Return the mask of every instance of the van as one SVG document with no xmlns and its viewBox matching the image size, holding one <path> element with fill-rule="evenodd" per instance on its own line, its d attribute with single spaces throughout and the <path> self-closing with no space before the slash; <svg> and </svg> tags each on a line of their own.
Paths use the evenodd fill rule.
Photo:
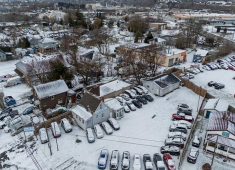
<svg viewBox="0 0 235 170">
<path fill-rule="evenodd" d="M 9 78 L 4 86 L 5 87 L 10 87 L 15 85 L 20 84 L 22 83 L 21 78 L 20 76 L 15 76 L 17 77 Z"/>
<path fill-rule="evenodd" d="M 51 127 L 52 133 L 54 138 L 57 138 L 61 136 L 61 132 L 58 124 L 56 123 L 58 122 L 53 122 L 51 123 Z"/>
<path fill-rule="evenodd" d="M 119 154 L 118 150 L 113 150 L 112 153 L 110 163 L 110 170 L 118 170 L 119 160 Z"/>
</svg>

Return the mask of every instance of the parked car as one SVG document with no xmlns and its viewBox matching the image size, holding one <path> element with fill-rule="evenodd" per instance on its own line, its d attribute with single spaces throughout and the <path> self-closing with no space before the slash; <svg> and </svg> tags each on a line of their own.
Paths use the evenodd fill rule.
<svg viewBox="0 0 235 170">
<path fill-rule="evenodd" d="M 122 157 L 121 166 L 122 170 L 129 170 L 130 168 L 130 153 L 128 151 L 124 151 Z"/>
<path fill-rule="evenodd" d="M 226 85 L 219 83 L 217 83 L 214 85 L 215 89 L 223 89 L 225 86 Z"/>
<path fill-rule="evenodd" d="M 131 99 L 135 99 L 136 97 L 136 96 L 133 92 L 129 90 L 125 90 L 125 94 L 127 94 Z"/>
<path fill-rule="evenodd" d="M 118 95 L 124 99 L 124 100 L 129 101 L 130 99 L 128 95 L 124 93 L 125 94 L 123 94 Z"/>
<path fill-rule="evenodd" d="M 179 111 L 179 109 L 176 114 L 178 114 L 182 113 L 188 116 L 192 116 L 192 111 L 186 109 L 184 110 Z"/>
<path fill-rule="evenodd" d="M 181 132 L 169 132 L 168 137 L 169 138 L 182 138 L 185 142 L 186 138 L 186 134 L 185 134 Z"/>
<path fill-rule="evenodd" d="M 169 145 L 172 146 L 176 146 L 182 148 L 184 147 L 184 141 L 182 137 L 178 137 L 180 138 L 167 138 L 165 141 L 165 146 Z"/>
<path fill-rule="evenodd" d="M 147 103 L 147 100 L 143 97 L 142 96 L 138 96 L 137 95 L 136 100 L 140 102 L 144 105 L 148 104 Z"/>
<path fill-rule="evenodd" d="M 183 120 L 191 122 L 193 122 L 193 120 L 194 120 L 192 116 L 185 115 L 185 113 L 181 113 L 177 114 L 173 114 L 172 116 L 172 120 Z"/>
<path fill-rule="evenodd" d="M 68 120 L 69 119 L 63 118 L 61 121 L 61 125 L 65 132 L 66 133 L 68 133 L 72 131 L 72 126 Z"/>
<path fill-rule="evenodd" d="M 192 108 L 191 108 L 186 104 L 179 104 L 178 106 L 178 110 L 179 112 L 188 113 L 188 114 L 192 113 Z"/>
<path fill-rule="evenodd" d="M 118 97 L 114 97 L 121 103 L 119 104 L 123 104 L 124 100 L 122 97 L 116 96 Z"/>
<path fill-rule="evenodd" d="M 151 160 L 151 156 L 148 154 L 144 154 L 143 157 L 143 162 L 145 170 L 153 170 L 153 165 Z"/>
<path fill-rule="evenodd" d="M 16 100 L 11 96 L 8 96 L 4 97 L 4 100 L 7 106 L 11 106 L 16 104 Z"/>
<path fill-rule="evenodd" d="M 124 104 L 120 104 L 123 106 L 124 110 L 125 113 L 129 113 L 130 111 L 130 110 L 126 103 L 122 103 Z"/>
<path fill-rule="evenodd" d="M 31 106 L 27 108 L 23 111 L 23 115 L 27 115 L 33 113 L 34 107 L 35 106 Z"/>
<path fill-rule="evenodd" d="M 8 115 L 12 118 L 14 118 L 14 117 L 19 115 L 19 114 L 18 110 L 12 110 L 11 113 L 10 111 Z"/>
<path fill-rule="evenodd" d="M 148 94 L 148 90 L 143 86 L 140 86 L 140 85 L 136 87 L 142 90 L 144 94 Z"/>
<path fill-rule="evenodd" d="M 105 131 L 107 135 L 109 135 L 113 133 L 113 131 L 110 125 L 106 122 L 102 122 L 101 125 L 104 130 Z"/>
<path fill-rule="evenodd" d="M 52 133 L 54 138 L 57 138 L 61 136 L 61 132 L 58 124 L 56 123 L 58 122 L 53 122 L 51 123 L 51 127 Z"/>
<path fill-rule="evenodd" d="M 2 121 L 5 117 L 9 116 L 9 113 L 4 113 L 0 115 L 0 121 Z"/>
<path fill-rule="evenodd" d="M 132 103 L 138 108 L 142 108 L 142 106 L 141 102 L 140 102 L 137 100 L 132 100 Z"/>
<path fill-rule="evenodd" d="M 144 95 L 141 97 L 143 97 L 149 102 L 150 102 L 154 101 L 153 97 L 149 95 Z"/>
<path fill-rule="evenodd" d="M 199 148 L 192 147 L 188 156 L 187 155 L 187 160 L 190 164 L 191 163 L 195 164 L 198 156 L 199 154 Z"/>
<path fill-rule="evenodd" d="M 194 139 L 192 143 L 192 146 L 197 147 L 199 147 L 201 143 L 202 139 L 202 137 L 196 136 L 194 136 Z"/>
<path fill-rule="evenodd" d="M 161 155 L 157 153 L 153 155 L 153 161 L 156 167 L 156 170 L 165 170 L 165 166 L 161 156 Z"/>
<path fill-rule="evenodd" d="M 104 149 L 102 151 L 101 149 L 100 155 L 98 161 L 98 169 L 105 169 L 107 164 L 108 157 L 109 153 L 108 155 L 108 150 Z"/>
<path fill-rule="evenodd" d="M 217 83 L 214 81 L 210 81 L 209 83 L 208 81 L 208 86 L 212 87 L 213 86 Z"/>
<path fill-rule="evenodd" d="M 0 123 L 0 129 L 3 129 L 6 125 L 7 122 L 11 120 L 11 117 L 10 116 L 6 116 Z"/>
<path fill-rule="evenodd" d="M 30 117 L 30 119 L 34 126 L 38 126 L 40 123 L 40 121 L 38 117 L 34 115 Z"/>
<path fill-rule="evenodd" d="M 212 70 L 207 66 L 205 65 L 203 66 L 202 67 L 202 68 L 208 71 Z"/>
<path fill-rule="evenodd" d="M 103 138 L 104 135 L 102 130 L 99 124 L 95 124 L 97 125 L 94 125 L 94 130 L 96 134 L 97 138 L 101 139 L 99 138 Z"/>
<path fill-rule="evenodd" d="M 162 154 L 167 153 L 171 154 L 172 155 L 176 155 L 176 156 L 180 155 L 180 148 L 175 146 L 171 146 L 167 145 L 169 146 L 162 146 L 160 150 Z"/>
<path fill-rule="evenodd" d="M 170 125 L 169 130 L 171 132 L 182 132 L 186 134 L 187 134 L 187 127 L 185 125 L 179 124 L 177 125 Z"/>
<path fill-rule="evenodd" d="M 133 157 L 133 170 L 141 170 L 142 166 L 141 168 L 141 162 L 140 155 L 138 154 L 134 154 Z"/>
<path fill-rule="evenodd" d="M 117 121 L 113 118 L 109 118 L 107 122 L 109 123 L 112 128 L 116 131 L 120 129 L 120 127 Z"/>
<path fill-rule="evenodd" d="M 144 93 L 143 90 L 139 89 L 141 88 L 135 87 L 132 89 L 135 90 L 138 95 L 142 95 Z"/>
<path fill-rule="evenodd" d="M 172 158 L 170 154 L 168 153 L 164 153 L 163 155 L 163 159 L 168 169 L 169 170 L 176 170 L 175 163 Z"/>
<path fill-rule="evenodd" d="M 191 129 L 192 125 L 193 124 L 189 122 L 184 120 L 179 120 L 177 121 L 173 121 L 173 124 L 178 125 L 178 124 L 182 124 L 186 126 L 187 126 L 188 129 Z"/>
<path fill-rule="evenodd" d="M 112 150 L 112 154 L 110 160 L 110 170 L 118 170 L 119 160 L 119 154 L 118 150 L 114 150 L 113 152 Z"/>
<path fill-rule="evenodd" d="M 131 111 L 135 111 L 136 109 L 136 108 L 134 104 L 130 102 L 126 102 L 127 105 Z"/>
<path fill-rule="evenodd" d="M 91 128 L 87 128 L 86 130 L 86 134 L 88 142 L 88 143 L 92 143 L 95 142 L 95 137 Z"/>
<path fill-rule="evenodd" d="M 43 144 L 48 142 L 48 138 L 47 133 L 45 128 L 41 128 L 39 131 L 39 134 L 42 145 Z"/>
</svg>

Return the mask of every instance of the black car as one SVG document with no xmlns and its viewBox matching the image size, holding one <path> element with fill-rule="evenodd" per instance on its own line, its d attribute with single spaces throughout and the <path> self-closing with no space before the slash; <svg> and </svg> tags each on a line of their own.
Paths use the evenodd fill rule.
<svg viewBox="0 0 235 170">
<path fill-rule="evenodd" d="M 226 85 L 219 83 L 217 83 L 214 85 L 215 89 L 223 89 L 225 86 Z"/>
<path fill-rule="evenodd" d="M 141 102 L 140 102 L 137 100 L 133 100 L 132 103 L 138 108 L 142 108 L 142 106 Z"/>
<path fill-rule="evenodd" d="M 212 87 L 213 86 L 217 83 L 214 81 L 210 81 L 209 83 L 208 81 L 208 86 Z"/>
<path fill-rule="evenodd" d="M 146 99 L 148 102 L 152 102 L 154 100 L 153 97 L 152 97 L 149 95 L 143 95 L 142 97 Z"/>
<path fill-rule="evenodd" d="M 19 115 L 19 114 L 18 110 L 14 110 L 10 112 L 9 115 L 12 119 L 13 118 L 18 115 Z"/>
<path fill-rule="evenodd" d="M 12 108 L 8 107 L 4 109 L 3 109 L 1 113 L 1 114 L 8 113 L 12 111 Z"/>
<path fill-rule="evenodd" d="M 157 170 L 166 170 L 164 164 L 164 163 L 160 154 L 157 153 L 153 155 L 153 161 L 155 165 Z"/>
<path fill-rule="evenodd" d="M 152 166 L 151 156 L 148 154 L 144 154 L 143 157 L 143 162 L 145 170 L 153 170 L 153 164 Z"/>
<path fill-rule="evenodd" d="M 180 155 L 180 148 L 176 146 L 162 146 L 160 150 L 162 154 L 167 153 L 169 153 L 171 155 L 176 155 L 176 156 Z"/>
<path fill-rule="evenodd" d="M 141 96 L 137 96 L 136 99 L 137 100 L 143 104 L 146 105 L 147 104 L 147 100 L 143 97 Z"/>
<path fill-rule="evenodd" d="M 6 117 L 8 116 L 8 113 L 4 113 L 0 115 L 0 121 L 1 121 Z"/>
</svg>

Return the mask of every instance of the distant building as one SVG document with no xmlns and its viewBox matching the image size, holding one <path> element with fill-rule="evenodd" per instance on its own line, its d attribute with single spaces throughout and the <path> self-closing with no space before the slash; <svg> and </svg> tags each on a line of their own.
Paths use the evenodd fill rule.
<svg viewBox="0 0 235 170">
<path fill-rule="evenodd" d="M 162 97 L 163 96 L 173 91 L 178 88 L 179 88 L 180 83 L 180 79 L 178 79 L 175 75 L 171 74 L 162 74 L 160 75 L 152 78 L 146 79 L 145 78 L 142 82 L 144 87 L 148 89 L 150 92 L 154 94 Z"/>
<path fill-rule="evenodd" d="M 167 23 L 149 23 L 149 28 L 156 28 L 157 30 L 161 30 L 166 29 L 167 25 Z"/>
<path fill-rule="evenodd" d="M 49 53 L 56 52 L 57 50 L 57 45 L 56 41 L 50 38 L 45 38 L 41 40 L 40 39 L 38 43 L 39 51 L 39 52 L 44 53 Z"/>
<path fill-rule="evenodd" d="M 124 117 L 124 110 L 123 106 L 121 106 L 119 101 L 115 98 L 108 98 L 104 100 L 106 106 L 109 107 L 112 112 L 112 117 L 116 119 L 119 119 Z"/>
<path fill-rule="evenodd" d="M 209 51 L 200 49 L 199 48 L 195 54 L 194 54 L 193 58 L 193 62 L 197 62 L 197 61 L 201 62 L 205 62 L 204 61 L 206 57 L 207 56 L 208 56 Z"/>
</svg>

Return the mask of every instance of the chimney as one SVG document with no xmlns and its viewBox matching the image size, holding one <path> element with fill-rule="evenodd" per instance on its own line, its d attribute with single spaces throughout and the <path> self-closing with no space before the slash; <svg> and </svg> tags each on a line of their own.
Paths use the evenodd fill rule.
<svg viewBox="0 0 235 170">
<path fill-rule="evenodd" d="M 89 105 L 87 105 L 86 110 L 91 113 L 91 111 L 89 107 Z"/>
</svg>

